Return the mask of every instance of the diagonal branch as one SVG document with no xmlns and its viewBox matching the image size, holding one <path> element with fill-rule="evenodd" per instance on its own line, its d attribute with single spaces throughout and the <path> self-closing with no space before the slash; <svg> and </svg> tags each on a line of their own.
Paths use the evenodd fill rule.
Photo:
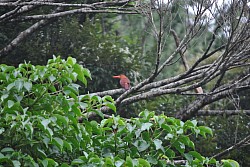
<svg viewBox="0 0 250 167">
<path fill-rule="evenodd" d="M 47 25 L 49 22 L 49 20 L 40 20 L 40 21 L 34 24 L 30 27 L 22 32 L 14 39 L 4 48 L 0 50 L 0 58 L 3 58 L 16 47 L 24 40 L 30 35 L 37 30 L 43 26 Z M 58 7 L 54 12 L 61 10 L 61 7 Z"/>
<path fill-rule="evenodd" d="M 236 149 L 240 148 L 242 145 L 249 141 L 250 141 L 250 135 L 249 135 L 234 145 L 219 153 L 211 157 L 214 158 L 220 158 L 225 155 Z"/>
<path fill-rule="evenodd" d="M 10 44 L 9 44 L 4 48 L 1 50 L 0 51 L 0 58 L 3 58 L 10 52 L 14 49 L 24 40 L 30 35 L 34 32 L 41 27 L 46 25 L 47 23 L 48 25 L 48 20 L 41 20 L 19 34 L 16 38 L 12 40 Z"/>
<path fill-rule="evenodd" d="M 180 119 L 183 120 L 187 120 L 195 116 L 200 109 L 206 105 L 214 102 L 224 98 L 228 96 L 228 94 L 232 93 L 236 91 L 242 91 L 248 89 L 250 89 L 250 77 L 247 78 L 247 79 L 240 83 L 228 85 L 226 87 L 225 85 L 220 88 L 223 91 L 219 91 L 215 93 L 213 92 L 210 94 L 206 96 L 199 98 L 193 102 L 186 108 L 176 113 L 175 117 Z"/>
<path fill-rule="evenodd" d="M 1 5 L 2 4 L 6 4 L 8 6 L 10 4 L 14 6 L 16 6 L 16 8 L 15 9 L 8 12 L 0 16 L 0 21 L 2 22 L 9 21 L 9 20 L 14 18 L 15 17 L 19 16 L 20 14 L 27 13 L 27 12 L 32 10 L 36 8 L 38 6 L 30 5 L 18 5 L 22 2 L 17 1 L 12 3 L 0 3 L 0 7 Z M 31 2 L 31 3 L 37 1 L 35 2 L 39 3 L 43 0 L 34 0 L 32 1 Z M 49 4 L 50 3 L 54 2 L 54 0 L 48 0 Z M 2 5 L 4 6 L 6 5 Z"/>
</svg>

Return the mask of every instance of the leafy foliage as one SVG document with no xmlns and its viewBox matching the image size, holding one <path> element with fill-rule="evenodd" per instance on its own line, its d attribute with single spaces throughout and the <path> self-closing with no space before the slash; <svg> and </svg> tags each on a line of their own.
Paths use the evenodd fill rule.
<svg viewBox="0 0 250 167">
<path fill-rule="evenodd" d="M 5 65 L 0 66 L 1 71 L 0 76 L 1 87 L 0 88 L 0 117 L 0 144 L 1 148 L 0 153 L 0 164 L 6 166 L 65 166 L 114 166 L 118 167 L 123 166 L 174 166 L 174 161 L 177 157 L 187 160 L 185 166 L 201 166 L 207 164 L 213 164 L 221 167 L 221 164 L 214 159 L 205 158 L 196 151 L 194 143 L 190 140 L 189 136 L 193 134 L 205 137 L 212 134 L 211 128 L 202 126 L 198 126 L 196 120 L 183 122 L 177 119 L 162 115 L 158 116 L 153 113 L 146 110 L 140 113 L 140 118 L 134 118 L 127 120 L 118 116 L 114 116 L 104 119 L 100 110 L 102 106 L 106 106 L 115 111 L 114 100 L 109 96 L 101 97 L 89 95 L 79 96 L 79 89 L 80 85 L 75 83 L 77 80 L 87 86 L 87 79 L 92 79 L 89 71 L 76 63 L 76 59 L 70 57 L 66 60 L 55 57 L 49 60 L 47 66 L 35 66 L 28 63 L 20 64 L 18 68 Z M 100 122 L 88 120 L 86 116 L 87 112 L 94 112 L 103 118 Z M 231 160 L 224 160 L 224 166 L 234 166 L 238 162 Z M 77 122 L 79 117 L 83 117 L 82 123 Z"/>
</svg>

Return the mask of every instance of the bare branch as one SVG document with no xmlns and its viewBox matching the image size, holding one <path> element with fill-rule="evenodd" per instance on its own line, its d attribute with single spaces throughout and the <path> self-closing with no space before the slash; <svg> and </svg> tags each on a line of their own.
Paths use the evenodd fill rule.
<svg viewBox="0 0 250 167">
<path fill-rule="evenodd" d="M 223 115 L 230 116 L 234 115 L 243 114 L 250 115 L 250 110 L 199 110 L 197 114 L 197 116 L 216 116 Z"/>
<path fill-rule="evenodd" d="M 212 103 L 228 96 L 228 94 L 238 91 L 247 90 L 245 89 L 250 89 L 250 79 L 249 76 L 246 80 L 241 83 L 233 84 L 229 86 L 222 86 L 222 88 L 220 88 L 224 91 L 219 91 L 216 93 L 210 94 L 210 95 L 199 98 L 193 102 L 186 108 L 176 113 L 176 117 L 182 120 L 186 120 L 189 119 L 197 114 L 198 110 L 199 110 L 206 105 Z M 242 87 L 243 85 L 244 87 L 244 88 Z"/>
<path fill-rule="evenodd" d="M 6 21 L 18 16 L 22 14 L 32 10 L 36 8 L 36 6 L 32 5 L 23 5 L 19 6 L 18 4 L 19 4 L 22 2 L 20 1 L 21 2 L 17 1 L 16 2 L 10 3 L 4 3 L 7 4 L 14 4 L 14 6 L 18 6 L 15 9 L 6 13 L 1 16 L 0 17 L 0 21 L 2 22 L 6 22 Z M 38 3 L 44 0 L 34 0 L 31 2 L 38 2 Z M 48 2 L 52 2 L 55 0 L 48 0 Z"/>
<path fill-rule="evenodd" d="M 13 21 L 23 21 L 28 20 L 45 19 L 50 19 L 55 18 L 62 17 L 75 14 L 86 13 L 109 13 L 126 14 L 139 14 L 136 12 L 125 11 L 117 10 L 99 10 L 95 10 L 88 8 L 80 8 L 82 9 L 77 9 L 68 11 L 60 12 L 52 14 L 42 15 L 25 16 L 21 16 L 16 19 L 10 20 Z"/>
<path fill-rule="evenodd" d="M 243 144 L 247 143 L 250 139 L 250 135 L 249 135 L 234 145 L 219 153 L 211 157 L 213 158 L 217 158 L 217 159 L 222 157 L 227 154 L 236 149 L 239 149 Z"/>
<path fill-rule="evenodd" d="M 128 3 L 133 1 L 129 0 L 124 0 L 112 2 L 97 2 L 90 4 L 79 4 L 59 3 L 53 3 L 53 1 L 49 2 L 50 1 L 42 1 L 40 0 L 40 3 L 39 1 L 23 2 L 16 2 L 10 3 L 4 2 L 6 3 L 0 3 L 0 6 L 23 6 L 27 5 L 38 6 L 49 6 L 66 7 L 81 7 L 94 8 L 95 6 L 98 7 L 118 6 L 120 6 Z"/>
<path fill-rule="evenodd" d="M 47 25 L 50 22 L 47 20 L 40 20 L 40 21 L 34 24 L 30 27 L 22 32 L 13 40 L 12 40 L 10 44 L 9 44 L 4 48 L 0 50 L 0 58 L 3 58 L 4 57 L 16 47 L 25 39 L 34 32 L 43 26 Z M 54 12 L 60 11 L 61 9 L 59 6 Z"/>
<path fill-rule="evenodd" d="M 1 50 L 0 51 L 0 58 L 3 58 L 4 57 L 16 47 L 25 39 L 31 34 L 37 30 L 39 28 L 46 25 L 49 22 L 46 20 L 42 20 L 38 22 L 33 25 L 24 31 L 19 34 L 15 39 L 11 41 L 11 43 L 6 46 L 6 47 Z"/>
</svg>

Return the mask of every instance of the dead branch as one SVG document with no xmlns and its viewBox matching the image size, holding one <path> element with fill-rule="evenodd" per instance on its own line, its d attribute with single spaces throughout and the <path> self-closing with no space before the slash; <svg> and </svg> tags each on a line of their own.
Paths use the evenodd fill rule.
<svg viewBox="0 0 250 167">
<path fill-rule="evenodd" d="M 224 115 L 229 116 L 241 114 L 244 115 L 250 115 L 250 110 L 199 110 L 197 114 L 197 116 L 215 116 Z"/>
<path fill-rule="evenodd" d="M 31 34 L 41 27 L 46 25 L 49 22 L 46 20 L 42 20 L 38 22 L 33 25 L 24 31 L 19 34 L 15 39 L 11 41 L 11 43 L 6 46 L 6 47 L 1 50 L 0 51 L 0 58 L 2 58 L 8 54 L 10 52 L 16 47 L 25 39 Z"/>
<path fill-rule="evenodd" d="M 227 154 L 236 149 L 239 149 L 243 144 L 247 143 L 250 139 L 250 135 L 249 135 L 234 145 L 219 153 L 211 157 L 213 158 L 217 158 L 217 159 L 222 157 Z"/>
</svg>

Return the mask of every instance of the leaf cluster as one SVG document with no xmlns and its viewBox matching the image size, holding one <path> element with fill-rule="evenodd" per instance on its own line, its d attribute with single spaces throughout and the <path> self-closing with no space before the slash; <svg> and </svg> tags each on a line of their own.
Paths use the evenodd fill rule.
<svg viewBox="0 0 250 167">
<path fill-rule="evenodd" d="M 107 107 L 116 111 L 113 99 L 109 96 L 102 97 L 87 95 L 80 96 L 79 91 L 80 85 L 74 82 L 79 81 L 85 86 L 87 86 L 87 79 L 91 79 L 90 71 L 78 64 L 75 59 L 70 57 L 65 61 L 59 57 L 55 57 L 49 60 L 47 66 L 35 66 L 28 63 L 20 64 L 18 68 L 5 65 L 0 65 L 0 85 L 0 164 L 4 166 L 64 166 L 115 166 L 117 167 L 126 166 L 201 166 L 210 164 L 221 166 L 222 164 L 215 160 L 204 157 L 195 150 L 194 142 L 190 140 L 190 135 L 203 136 L 212 135 L 211 129 L 204 126 L 198 126 L 196 120 L 183 122 L 180 120 L 162 115 L 157 116 L 152 112 L 146 110 L 140 113 L 139 118 L 124 119 L 119 116 L 111 116 L 105 120 L 101 109 L 103 107 Z M 89 112 L 94 112 L 103 118 L 100 122 L 88 120 L 87 116 Z M 237 166 L 237 162 L 230 160 L 224 160 L 224 166 Z M 185 160 L 185 163 L 179 165 L 174 162 L 179 159 Z M 79 117 L 83 117 L 82 123 L 77 122 Z"/>
</svg>

